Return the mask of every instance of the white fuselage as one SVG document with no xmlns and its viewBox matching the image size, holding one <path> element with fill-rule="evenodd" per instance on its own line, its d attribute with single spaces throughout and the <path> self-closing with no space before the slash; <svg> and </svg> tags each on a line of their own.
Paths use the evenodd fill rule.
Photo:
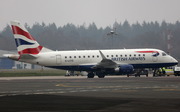
<svg viewBox="0 0 180 112">
<path fill-rule="evenodd" d="M 93 69 L 91 68 L 100 62 L 101 62 L 102 58 L 101 54 L 100 54 L 99 50 L 79 50 L 75 51 L 54 51 L 41 53 L 37 54 L 38 59 L 22 59 L 18 60 L 21 61 L 48 67 L 60 69 L 71 70 L 77 70 L 81 71 L 85 70 L 87 71 Z M 133 65 L 134 68 L 156 68 L 170 66 L 176 65 L 178 62 L 174 58 L 169 55 L 168 55 L 161 50 L 157 49 L 114 49 L 112 50 L 100 50 L 107 59 L 109 59 L 113 61 L 119 65 Z M 155 52 L 150 52 L 152 51 L 157 51 Z M 157 55 L 158 56 L 154 56 L 152 55 Z"/>
</svg>

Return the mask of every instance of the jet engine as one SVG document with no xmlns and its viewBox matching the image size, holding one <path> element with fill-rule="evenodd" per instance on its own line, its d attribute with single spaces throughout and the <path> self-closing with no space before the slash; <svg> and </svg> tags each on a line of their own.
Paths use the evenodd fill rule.
<svg viewBox="0 0 180 112">
<path fill-rule="evenodd" d="M 125 74 L 129 74 L 133 73 L 133 66 L 131 65 L 123 65 L 121 66 L 114 69 L 114 70 L 116 73 Z"/>
</svg>

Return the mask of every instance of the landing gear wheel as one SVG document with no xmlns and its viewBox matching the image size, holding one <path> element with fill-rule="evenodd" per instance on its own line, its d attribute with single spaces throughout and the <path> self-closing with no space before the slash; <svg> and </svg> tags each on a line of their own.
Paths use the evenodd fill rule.
<svg viewBox="0 0 180 112">
<path fill-rule="evenodd" d="M 139 76 L 138 71 L 135 75 L 135 77 L 138 77 Z"/>
<path fill-rule="evenodd" d="M 104 78 L 106 76 L 104 74 L 100 74 L 99 73 L 98 78 Z"/>
<path fill-rule="evenodd" d="M 94 78 L 94 74 L 91 72 L 92 73 L 88 73 L 88 78 Z"/>
<path fill-rule="evenodd" d="M 146 72 L 146 77 L 148 77 L 148 71 L 146 69 L 147 74 Z"/>
</svg>

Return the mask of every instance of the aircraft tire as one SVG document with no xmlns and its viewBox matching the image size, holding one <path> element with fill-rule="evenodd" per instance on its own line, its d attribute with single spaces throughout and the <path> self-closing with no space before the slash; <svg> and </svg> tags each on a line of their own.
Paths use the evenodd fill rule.
<svg viewBox="0 0 180 112">
<path fill-rule="evenodd" d="M 106 76 L 104 74 L 100 74 L 99 73 L 98 78 L 104 78 Z"/>
<path fill-rule="evenodd" d="M 88 75 L 88 78 L 94 78 L 94 74 L 92 73 L 88 73 L 87 77 Z"/>
<path fill-rule="evenodd" d="M 148 77 L 148 71 L 146 69 L 147 75 L 146 73 L 146 77 Z"/>
</svg>

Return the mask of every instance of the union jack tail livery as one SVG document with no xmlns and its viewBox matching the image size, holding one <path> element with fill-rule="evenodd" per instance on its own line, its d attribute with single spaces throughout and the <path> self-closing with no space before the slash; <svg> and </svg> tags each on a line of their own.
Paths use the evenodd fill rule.
<svg viewBox="0 0 180 112">
<path fill-rule="evenodd" d="M 47 52 L 48 49 L 43 47 L 40 45 L 39 44 L 31 35 L 26 29 L 26 28 L 17 21 L 11 21 L 11 24 L 15 40 L 17 47 L 18 52 L 20 56 L 23 54 L 30 54 L 34 55 L 38 54 L 46 49 Z"/>
</svg>

